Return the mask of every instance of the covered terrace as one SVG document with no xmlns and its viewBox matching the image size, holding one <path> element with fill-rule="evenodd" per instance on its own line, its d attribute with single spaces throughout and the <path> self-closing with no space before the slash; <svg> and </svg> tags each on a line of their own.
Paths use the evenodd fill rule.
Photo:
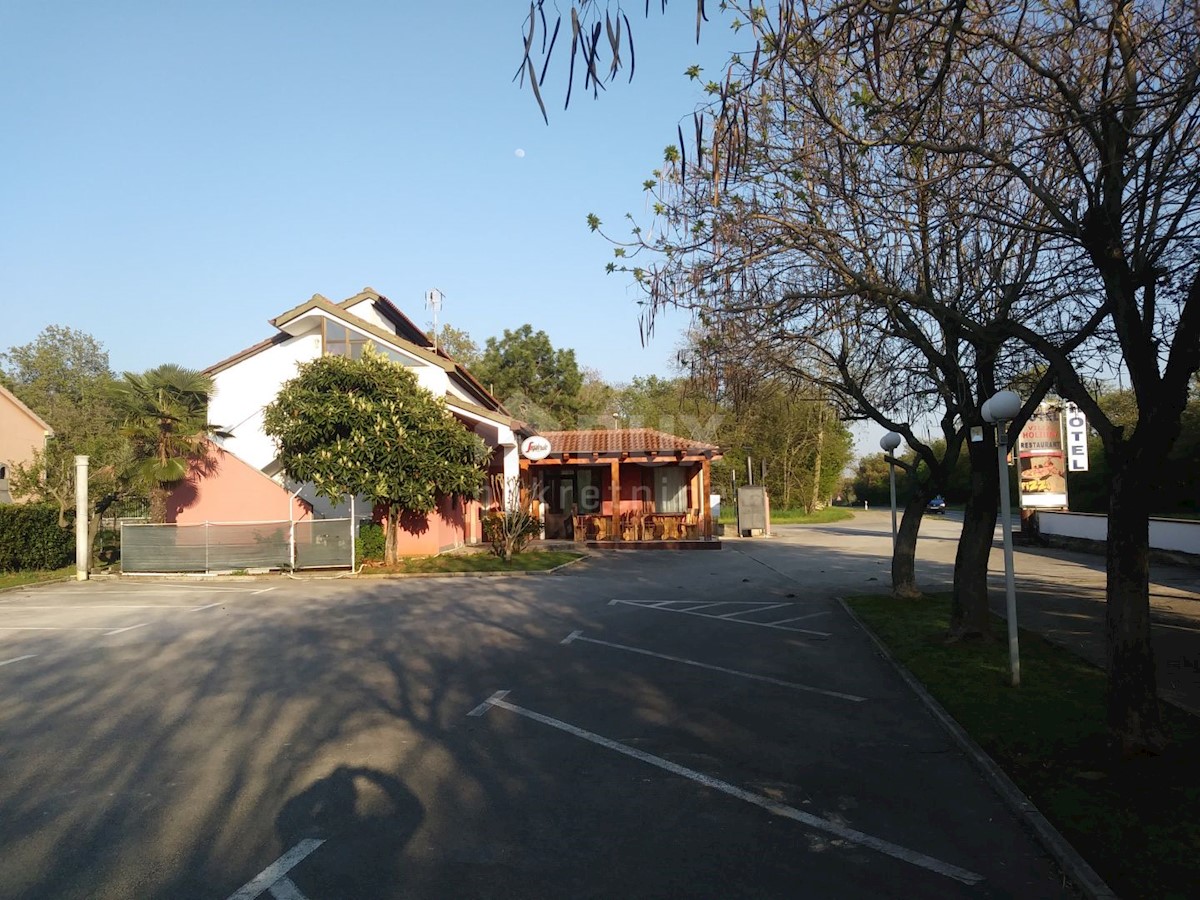
<svg viewBox="0 0 1200 900">
<path fill-rule="evenodd" d="M 520 460 L 533 500 L 534 512 L 543 523 L 543 536 L 547 539 L 571 540 L 607 546 L 679 546 L 713 541 L 713 525 L 709 500 L 712 461 L 721 457 L 720 449 L 715 445 L 645 428 L 540 432 L 550 445 L 547 456 Z"/>
</svg>

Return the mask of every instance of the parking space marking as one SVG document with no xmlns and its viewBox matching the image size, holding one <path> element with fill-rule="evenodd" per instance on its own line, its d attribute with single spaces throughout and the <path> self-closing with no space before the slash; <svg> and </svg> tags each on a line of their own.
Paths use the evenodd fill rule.
<svg viewBox="0 0 1200 900">
<path fill-rule="evenodd" d="M 107 627 L 59 627 L 37 626 L 0 626 L 0 631 L 107 631 Z"/>
<path fill-rule="evenodd" d="M 760 612 L 792 605 L 788 603 L 777 603 L 758 607 L 751 610 L 737 610 L 730 613 L 725 613 L 714 617 L 716 618 L 727 619 L 742 615 L 749 612 Z"/>
<path fill-rule="evenodd" d="M 495 694 L 470 714 L 479 714 L 494 706 L 556 729 L 762 808 L 772 814 L 795 821 L 808 827 L 968 885 L 974 885 L 984 881 L 984 876 L 916 851 L 867 834 L 748 791 L 731 784 L 562 721 L 510 703 L 502 698 L 510 692 L 502 691 Z"/>
<path fill-rule="evenodd" d="M 78 599 L 82 596 L 101 598 L 107 596 L 116 596 L 121 597 L 129 595 L 148 596 L 176 596 L 189 593 L 213 594 L 250 594 L 263 593 L 276 588 L 257 590 L 242 587 L 228 588 L 182 585 L 169 588 L 155 588 L 132 585 L 114 589 L 92 590 L 87 589 L 20 591 L 21 596 L 34 595 L 39 598 L 50 597 L 69 597 Z"/>
<path fill-rule="evenodd" d="M 288 872 L 324 843 L 324 839 L 305 839 L 298 843 L 227 899 L 230 900 L 252 900 L 271 888 L 286 877 Z M 304 897 L 297 890 L 291 897 Z M 287 878 L 290 886 L 294 889 L 295 885 Z"/>
<path fill-rule="evenodd" d="M 134 610 L 157 609 L 169 609 L 190 610 L 194 607 L 162 604 L 149 605 L 99 604 L 82 605 L 74 604 L 64 605 L 37 605 L 7 606 L 4 611 L 21 610 L 69 610 L 73 609 L 94 610 Z"/>
<path fill-rule="evenodd" d="M 117 628 L 104 632 L 104 636 L 114 635 L 130 631 L 139 628 L 144 627 L 149 623 L 140 623 L 135 625 Z"/>
<path fill-rule="evenodd" d="M 792 604 L 752 603 L 739 603 L 739 605 L 755 607 L 735 611 L 727 614 L 715 615 L 689 608 L 670 607 L 671 603 L 694 603 L 694 601 L 662 601 L 656 602 L 632 601 L 615 598 L 610 600 L 608 605 L 625 605 L 643 609 L 697 616 L 720 621 L 733 622 L 801 634 L 822 639 L 830 637 L 830 633 L 778 624 L 764 623 L 737 617 L 766 609 L 772 609 Z"/>
<path fill-rule="evenodd" d="M 285 876 L 268 888 L 268 891 L 275 900 L 308 900 L 305 896 L 289 877 Z"/>
<path fill-rule="evenodd" d="M 800 621 L 832 614 L 830 610 L 821 611 L 813 613 L 764 624 L 775 625 L 779 625 L 791 622 Z"/>
<path fill-rule="evenodd" d="M 867 698 L 835 691 L 827 690 L 761 675 L 745 672 L 629 646 L 591 638 L 584 637 L 582 631 L 572 631 L 560 644 L 568 645 L 580 641 L 600 645 L 628 652 L 704 669 L 732 675 L 747 679 L 763 682 L 801 691 L 814 693 L 855 702 L 864 702 Z"/>
<path fill-rule="evenodd" d="M 491 697 L 467 713 L 468 716 L 475 717 L 481 716 L 485 714 L 491 706 L 499 702 L 511 692 L 507 690 L 496 691 Z"/>
<path fill-rule="evenodd" d="M 222 605 L 228 601 L 218 601 L 218 602 L 199 607 L 189 608 L 189 611 L 202 611 L 206 610 Z"/>
<path fill-rule="evenodd" d="M 6 660 L 0 661 L 0 667 L 5 666 L 36 657 L 38 654 L 29 654 L 17 657 Z"/>
</svg>

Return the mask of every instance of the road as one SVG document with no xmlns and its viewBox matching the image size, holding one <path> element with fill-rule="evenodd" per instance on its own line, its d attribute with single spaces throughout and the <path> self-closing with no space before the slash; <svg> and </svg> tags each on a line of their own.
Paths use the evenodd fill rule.
<svg viewBox="0 0 1200 900">
<path fill-rule="evenodd" d="M 886 587 L 887 519 L 864 519 L 759 541 L 731 541 L 720 553 L 612 552 L 546 577 L 67 584 L 0 595 L 0 896 L 26 898 L 185 898 L 704 897 L 1063 897 L 1061 877 L 835 602 L 837 594 Z"/>
</svg>

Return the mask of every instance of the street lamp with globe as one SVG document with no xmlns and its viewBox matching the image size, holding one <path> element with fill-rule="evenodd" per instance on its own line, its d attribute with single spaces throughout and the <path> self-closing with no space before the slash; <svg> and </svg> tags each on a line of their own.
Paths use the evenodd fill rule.
<svg viewBox="0 0 1200 900">
<path fill-rule="evenodd" d="M 894 557 L 896 551 L 897 531 L 897 513 L 894 452 L 901 443 L 901 435 L 893 431 L 889 431 L 880 439 L 880 446 L 884 450 L 886 459 L 889 465 L 891 510 L 892 544 L 892 552 Z"/>
<path fill-rule="evenodd" d="M 1000 510 L 1003 534 L 1006 594 L 1006 609 L 1010 662 L 1011 682 L 1014 687 L 1020 687 L 1020 670 L 1012 541 L 1011 509 L 1007 461 L 1007 424 L 1020 413 L 1022 402 L 1020 396 L 1013 391 L 1005 390 L 997 393 L 983 403 L 981 409 L 982 415 L 987 422 L 995 424 L 999 476 Z"/>
</svg>

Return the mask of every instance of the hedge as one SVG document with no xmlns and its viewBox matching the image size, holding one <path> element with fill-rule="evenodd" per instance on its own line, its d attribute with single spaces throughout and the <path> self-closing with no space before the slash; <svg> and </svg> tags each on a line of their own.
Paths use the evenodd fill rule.
<svg viewBox="0 0 1200 900">
<path fill-rule="evenodd" d="M 58 509 L 52 505 L 40 504 L 0 505 L 0 571 L 54 570 L 68 565 L 74 557 L 74 539 L 71 531 L 58 525 Z"/>
</svg>

